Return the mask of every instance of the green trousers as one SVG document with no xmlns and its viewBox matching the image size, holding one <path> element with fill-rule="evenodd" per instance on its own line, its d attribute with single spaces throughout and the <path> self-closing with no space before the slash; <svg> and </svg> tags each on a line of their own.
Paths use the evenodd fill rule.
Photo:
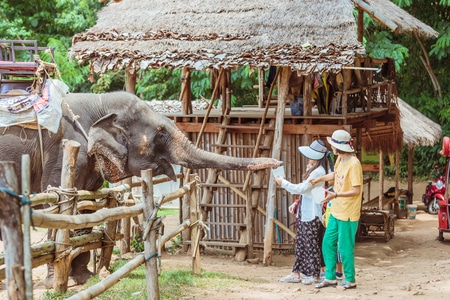
<svg viewBox="0 0 450 300">
<path fill-rule="evenodd" d="M 355 238 L 358 226 L 358 221 L 347 221 L 337 220 L 331 213 L 330 215 L 323 240 L 322 248 L 326 270 L 326 280 L 336 280 L 335 272 L 336 272 L 337 251 L 339 250 L 341 257 L 346 282 L 355 282 L 355 265 L 354 260 Z"/>
</svg>

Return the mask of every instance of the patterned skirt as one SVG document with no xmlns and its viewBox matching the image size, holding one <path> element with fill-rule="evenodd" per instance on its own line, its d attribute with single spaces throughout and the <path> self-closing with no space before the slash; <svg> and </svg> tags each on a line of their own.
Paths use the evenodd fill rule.
<svg viewBox="0 0 450 300">
<path fill-rule="evenodd" d="M 302 273 L 308 276 L 312 276 L 319 277 L 320 273 L 320 268 L 324 265 L 323 262 L 321 246 L 321 242 L 323 235 L 324 229 L 321 221 L 317 217 L 311 221 L 303 222 L 297 219 L 297 228 L 295 248 L 295 260 L 292 271 L 296 273 Z"/>
</svg>

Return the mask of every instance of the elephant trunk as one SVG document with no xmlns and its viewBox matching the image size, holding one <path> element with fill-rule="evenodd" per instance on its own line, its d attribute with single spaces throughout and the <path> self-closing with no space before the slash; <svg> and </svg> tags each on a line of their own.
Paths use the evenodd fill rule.
<svg viewBox="0 0 450 300">
<path fill-rule="evenodd" d="M 170 147 L 171 149 L 171 153 L 172 163 L 193 169 L 213 168 L 227 170 L 258 170 L 272 167 L 275 168 L 283 164 L 283 162 L 273 158 L 238 158 L 219 154 L 206 151 L 196 147 L 181 131 L 176 131 L 173 136 L 173 142 Z"/>
</svg>

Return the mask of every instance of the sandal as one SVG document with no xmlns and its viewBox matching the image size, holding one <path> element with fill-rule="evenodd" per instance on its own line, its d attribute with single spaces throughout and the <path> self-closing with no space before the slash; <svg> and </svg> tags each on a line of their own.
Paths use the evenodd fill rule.
<svg viewBox="0 0 450 300">
<path fill-rule="evenodd" d="M 280 282 L 293 283 L 298 283 L 302 280 L 299 279 L 301 278 L 295 277 L 290 274 L 291 275 L 288 275 L 284 277 L 283 277 L 279 280 Z"/>
<path fill-rule="evenodd" d="M 335 282 L 331 282 L 325 279 L 323 280 L 316 285 L 315 288 L 320 289 L 320 288 L 331 287 L 336 287 L 337 283 Z"/>
<path fill-rule="evenodd" d="M 357 285 L 356 283 L 352 283 L 345 281 L 344 281 L 340 283 L 338 287 L 340 289 L 345 289 L 343 290 L 350 289 L 354 289 L 358 286 Z"/>
<path fill-rule="evenodd" d="M 313 277 L 308 277 L 304 279 L 300 282 L 304 285 L 312 285 L 314 283 L 318 283 L 321 281 L 319 280 L 318 280 Z"/>
</svg>

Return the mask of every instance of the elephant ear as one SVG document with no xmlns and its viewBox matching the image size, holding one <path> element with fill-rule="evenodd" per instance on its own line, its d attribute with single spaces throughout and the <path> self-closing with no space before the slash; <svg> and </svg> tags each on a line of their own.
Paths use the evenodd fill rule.
<svg viewBox="0 0 450 300">
<path fill-rule="evenodd" d="M 98 166 L 101 170 L 106 180 L 112 182 L 116 182 L 128 176 L 127 175 L 125 169 L 128 156 L 128 148 L 127 148 L 129 139 L 124 129 L 115 122 L 118 114 L 108 114 L 95 122 L 90 128 L 88 136 L 88 150 L 87 154 L 90 156 L 95 156 Z"/>
</svg>

